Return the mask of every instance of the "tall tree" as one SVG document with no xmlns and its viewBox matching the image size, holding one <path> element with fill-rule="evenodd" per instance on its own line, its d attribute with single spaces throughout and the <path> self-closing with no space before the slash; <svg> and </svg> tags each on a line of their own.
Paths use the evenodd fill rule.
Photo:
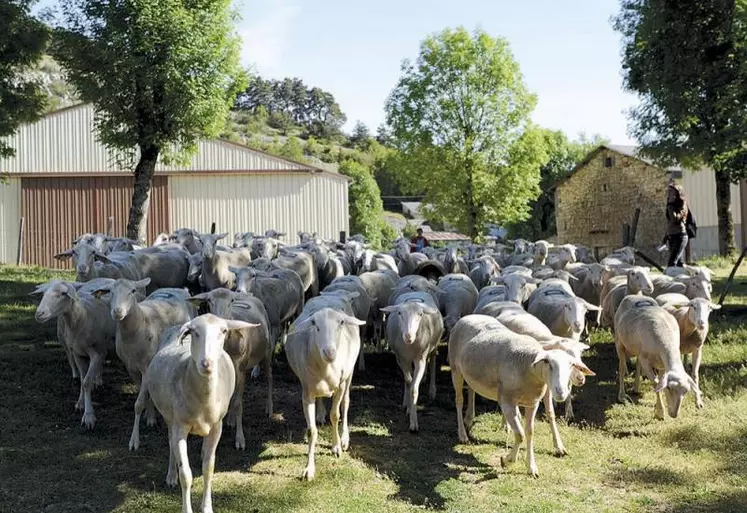
<svg viewBox="0 0 747 513">
<path fill-rule="evenodd" d="M 583 135 L 574 141 L 570 141 L 562 131 L 543 130 L 543 134 L 549 159 L 540 171 L 540 194 L 536 200 L 530 202 L 531 216 L 524 221 L 514 224 L 509 228 L 512 236 L 526 238 L 532 240 L 544 239 L 554 236 L 557 232 L 555 212 L 554 187 L 557 183 L 567 177 L 573 170 L 589 153 L 600 145 L 607 142 L 597 134 L 590 139 Z"/>
<path fill-rule="evenodd" d="M 613 24 L 623 37 L 623 56 L 624 84 L 627 89 L 640 95 L 641 104 L 631 112 L 632 132 L 648 155 L 664 163 L 678 161 L 693 167 L 705 164 L 715 170 L 720 252 L 727 255 L 734 251 L 734 233 L 731 213 L 730 182 L 747 176 L 747 157 L 744 143 L 747 133 L 747 0 L 683 0 L 676 2 L 664 0 L 623 0 L 620 12 Z"/>
<path fill-rule="evenodd" d="M 536 101 L 535 96 L 527 91 L 521 73 L 505 39 L 492 37 L 479 29 L 472 34 L 462 27 L 430 36 L 422 42 L 418 59 L 414 64 L 406 60 L 402 66 L 402 76 L 386 103 L 387 121 L 392 128 L 392 143 L 399 151 L 397 174 L 405 189 L 413 193 L 424 191 L 428 218 L 454 224 L 473 238 L 479 236 L 487 222 L 507 223 L 523 219 L 528 215 L 528 202 L 539 194 L 539 169 L 547 160 L 542 134 L 529 120 Z"/>
<path fill-rule="evenodd" d="M 33 0 L 6 0 L 0 3 L 0 137 L 12 135 L 20 124 L 34 121 L 44 109 L 46 101 L 46 95 L 36 77 L 28 73 L 31 67 L 41 59 L 49 37 L 49 32 L 46 26 L 31 15 L 30 10 Z M 14 156 L 15 150 L 0 138 L 0 157 Z"/>
<path fill-rule="evenodd" d="M 145 241 L 147 216 L 152 180 L 159 157 L 165 162 L 193 155 L 199 138 L 218 136 L 238 91 L 244 87 L 244 76 L 239 63 L 240 40 L 235 33 L 234 18 L 230 0 L 206 0 L 199 2 L 185 2 L 181 0 L 144 0 L 117 2 L 106 0 L 70 0 L 63 3 L 62 15 L 55 30 L 52 54 L 67 70 L 71 82 L 76 86 L 83 100 L 95 104 L 97 136 L 106 145 L 137 157 L 132 205 L 127 226 L 127 236 L 136 240 Z"/>
<path fill-rule="evenodd" d="M 382 233 L 386 230 L 383 218 L 384 210 L 379 188 L 370 170 L 361 164 L 351 160 L 344 160 L 341 165 L 339 170 L 341 174 L 353 179 L 349 186 L 349 212 L 351 233 L 355 234 L 359 233 L 364 235 L 368 243 L 376 247 L 381 247 Z"/>
</svg>

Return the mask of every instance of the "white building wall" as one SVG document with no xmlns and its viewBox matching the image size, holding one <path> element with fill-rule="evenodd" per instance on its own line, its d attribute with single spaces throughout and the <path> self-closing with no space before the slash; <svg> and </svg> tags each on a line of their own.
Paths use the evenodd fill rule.
<svg viewBox="0 0 747 513">
<path fill-rule="evenodd" d="M 268 174 L 222 174 L 212 173 L 208 175 L 196 175 L 182 174 L 169 176 L 169 195 L 170 225 L 171 231 L 185 226 L 207 232 L 215 221 L 217 233 L 229 232 L 229 243 L 235 232 L 250 231 L 261 233 L 271 228 L 287 233 L 283 241 L 296 243 L 298 231 L 318 232 L 319 237 L 337 239 L 340 231 L 349 232 L 347 180 L 327 174 L 276 173 Z"/>
<path fill-rule="evenodd" d="M 11 264 L 16 264 L 18 242 L 18 233 L 20 220 L 21 206 L 21 182 L 20 178 L 10 178 L 0 182 L 0 263 Z"/>
<path fill-rule="evenodd" d="M 689 201 L 698 226 L 698 235 L 691 245 L 694 259 L 713 254 L 717 254 L 719 249 L 718 236 L 718 220 L 716 198 L 716 188 L 714 171 L 706 169 L 701 171 L 683 171 L 681 183 Z M 739 185 L 731 184 L 732 214 L 735 230 L 736 243 L 738 248 L 742 248 L 742 217 Z"/>
</svg>

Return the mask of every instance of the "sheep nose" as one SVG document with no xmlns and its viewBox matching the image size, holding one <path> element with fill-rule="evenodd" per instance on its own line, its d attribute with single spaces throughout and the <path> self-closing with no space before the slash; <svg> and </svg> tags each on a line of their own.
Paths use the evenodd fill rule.
<svg viewBox="0 0 747 513">
<path fill-rule="evenodd" d="M 413 337 L 410 333 L 406 333 L 404 337 L 406 343 L 411 344 L 413 341 Z"/>
<path fill-rule="evenodd" d="M 83 265 L 80 265 L 76 267 L 77 272 L 81 274 L 83 274 L 87 272 L 87 266 Z"/>
<path fill-rule="evenodd" d="M 124 310 L 121 308 L 116 308 L 112 310 L 112 315 L 114 319 L 119 320 L 123 319 L 125 315 L 124 314 Z"/>
<path fill-rule="evenodd" d="M 336 351 L 332 349 L 327 349 L 323 350 L 323 355 L 325 359 L 329 362 L 331 362 L 335 360 L 336 355 Z"/>
<path fill-rule="evenodd" d="M 579 322 L 574 322 L 573 325 L 574 331 L 578 331 L 577 332 L 582 330 L 582 324 Z"/>
<path fill-rule="evenodd" d="M 208 373 L 212 371 L 213 363 L 211 359 L 206 358 L 202 358 L 200 361 L 200 365 L 204 371 L 208 372 Z"/>
<path fill-rule="evenodd" d="M 704 329 L 706 327 L 706 323 L 701 321 L 701 322 L 698 323 L 698 328 L 700 329 Z"/>
</svg>

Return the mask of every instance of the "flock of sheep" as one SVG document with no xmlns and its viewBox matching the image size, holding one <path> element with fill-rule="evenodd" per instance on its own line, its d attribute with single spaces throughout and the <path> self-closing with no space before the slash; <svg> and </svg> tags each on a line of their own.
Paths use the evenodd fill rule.
<svg viewBox="0 0 747 513">
<path fill-rule="evenodd" d="M 591 326 L 612 327 L 619 361 L 619 400 L 626 401 L 624 385 L 628 358 L 636 357 L 636 390 L 642 375 L 656 384 L 656 418 L 664 418 L 663 392 L 670 417 L 677 417 L 684 394 L 691 391 L 702 408 L 697 374 L 711 310 L 719 308 L 711 302 L 711 277 L 708 269 L 687 267 L 656 274 L 636 265 L 632 248 L 621 248 L 597 263 L 584 247 L 515 240 L 513 247 L 470 245 L 462 257 L 454 247 L 411 254 L 409 240 L 399 239 L 390 253 L 369 250 L 360 235 L 340 244 L 300 232 L 297 246 L 281 242 L 284 235 L 270 229 L 263 235 L 237 233 L 231 246 L 220 244 L 229 234 L 201 234 L 191 228 L 160 235 L 152 247 L 139 247 L 129 240 L 86 233 L 56 259 L 72 259 L 77 276 L 75 282 L 55 280 L 38 286 L 33 294 L 43 294 L 35 315 L 38 322 L 57 321 L 57 336 L 65 350 L 74 379 L 80 377 L 80 394 L 75 408 L 83 411 L 82 424 L 92 430 L 97 420 L 90 394 L 101 381 L 106 352 L 114 350 L 139 390 L 129 448 L 138 450 L 141 414 L 145 412 L 147 425 L 155 425 L 157 409 L 168 426 L 170 451 L 167 484 L 182 487 L 183 511 L 191 511 L 191 475 L 186 442 L 190 433 L 204 437 L 202 455 L 204 483 L 203 512 L 212 512 L 211 487 L 216 449 L 224 423 L 234 429 L 235 448 L 244 450 L 243 393 L 247 374 L 267 376 L 266 414 L 273 414 L 272 358 L 279 343 L 300 383 L 309 446 L 304 478 L 314 479 L 317 424 L 326 422 L 327 408 L 322 399 L 332 397 L 329 412 L 335 456 L 340 456 L 350 444 L 348 420 L 351 382 L 355 368 L 365 369 L 363 342 L 380 351 L 389 346 L 404 376 L 403 403 L 412 433 L 419 431 L 417 408 L 420 385 L 428 369 L 428 397 L 436 396 L 436 358 L 439 342 L 448 339 L 448 358 L 456 399 L 458 440 L 466 442 L 475 414 L 475 393 L 499 403 L 507 426 L 515 435 L 515 443 L 501 464 L 515 462 L 520 447 L 526 440 L 528 473 L 539 475 L 533 452 L 534 420 L 540 401 L 544 401 L 557 455 L 566 454 L 556 423 L 553 402 L 565 402 L 565 416 L 572 419 L 571 386 L 580 386 L 595 373 L 584 364 L 581 354 L 590 347 L 582 342 Z M 687 375 L 681 357 L 692 353 L 692 374 Z M 465 385 L 468 390 L 466 417 L 463 411 Z M 518 407 L 524 407 L 523 428 Z"/>
</svg>

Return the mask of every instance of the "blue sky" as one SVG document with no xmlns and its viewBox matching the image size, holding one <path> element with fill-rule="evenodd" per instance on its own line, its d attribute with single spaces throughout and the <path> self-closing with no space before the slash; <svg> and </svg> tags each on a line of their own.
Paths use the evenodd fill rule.
<svg viewBox="0 0 747 513">
<path fill-rule="evenodd" d="M 621 92 L 619 35 L 612 30 L 610 18 L 619 8 L 618 0 L 537 0 L 530 2 L 499 0 L 380 0 L 376 3 L 345 0 L 235 0 L 242 17 L 239 30 L 244 40 L 242 59 L 266 77 L 298 76 L 309 85 L 318 86 L 333 93 L 349 119 L 347 128 L 360 119 L 373 130 L 384 120 L 383 107 L 386 97 L 397 82 L 402 59 L 416 57 L 420 42 L 428 34 L 459 25 L 472 29 L 480 27 L 492 35 L 501 35 L 509 41 L 530 90 L 538 95 L 538 104 L 533 116 L 535 122 L 548 128 L 564 130 L 571 138 L 582 132 L 592 135 L 598 133 L 617 144 L 632 143 L 627 134 L 626 109 L 635 104 L 635 97 Z"/>
</svg>

